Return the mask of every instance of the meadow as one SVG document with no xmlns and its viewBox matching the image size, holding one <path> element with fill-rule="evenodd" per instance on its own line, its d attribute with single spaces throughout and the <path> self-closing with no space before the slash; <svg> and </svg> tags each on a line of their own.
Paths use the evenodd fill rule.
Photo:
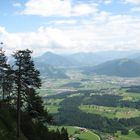
<svg viewBox="0 0 140 140">
<path fill-rule="evenodd" d="M 103 106 L 91 105 L 82 105 L 78 107 L 83 111 L 87 113 L 98 114 L 102 116 L 104 116 L 110 118 L 116 118 L 120 119 L 121 118 L 132 118 L 140 116 L 140 111 L 137 109 L 122 107 L 124 108 L 116 107 L 107 107 Z"/>
<path fill-rule="evenodd" d="M 50 131 L 51 130 L 56 130 L 57 129 L 61 130 L 62 127 L 66 128 L 69 134 L 69 137 L 74 138 L 80 138 L 80 140 L 100 140 L 100 137 L 98 135 L 91 131 L 87 129 L 73 126 L 49 126 Z"/>
<path fill-rule="evenodd" d="M 135 133 L 134 131 L 130 131 L 128 135 L 123 135 L 119 132 L 118 131 L 115 135 L 115 140 L 139 140 L 140 138 L 140 136 Z"/>
</svg>

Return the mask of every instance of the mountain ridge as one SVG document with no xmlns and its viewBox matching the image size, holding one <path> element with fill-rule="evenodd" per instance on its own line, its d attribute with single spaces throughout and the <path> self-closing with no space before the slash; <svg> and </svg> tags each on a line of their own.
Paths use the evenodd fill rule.
<svg viewBox="0 0 140 140">
<path fill-rule="evenodd" d="M 83 52 L 68 54 L 58 54 L 50 52 L 46 52 L 42 55 L 38 57 L 35 58 L 36 61 L 43 62 L 47 64 L 51 65 L 55 67 L 63 67 L 84 66 L 94 66 L 102 63 L 108 61 L 116 59 L 125 58 L 129 58 L 135 54 L 137 52 L 133 51 L 104 51 L 102 52 Z"/>
<path fill-rule="evenodd" d="M 140 64 L 138 63 L 133 60 L 126 58 L 122 58 L 124 59 L 120 59 L 108 61 L 104 63 L 98 65 L 94 67 L 88 68 L 85 70 L 86 75 L 87 74 L 95 74 L 104 75 L 113 76 L 128 77 L 135 77 L 140 76 Z"/>
</svg>

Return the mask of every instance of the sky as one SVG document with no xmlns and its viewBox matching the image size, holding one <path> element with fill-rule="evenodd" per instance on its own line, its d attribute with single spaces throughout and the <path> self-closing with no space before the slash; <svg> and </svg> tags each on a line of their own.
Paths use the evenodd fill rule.
<svg viewBox="0 0 140 140">
<path fill-rule="evenodd" d="M 0 0 L 0 42 L 5 43 L 1 46 L 5 50 L 7 54 L 11 54 L 16 50 L 25 49 L 29 49 L 33 50 L 35 57 L 49 51 L 56 53 L 67 53 L 88 52 L 111 51 L 123 51 L 140 50 L 140 0 Z"/>
</svg>

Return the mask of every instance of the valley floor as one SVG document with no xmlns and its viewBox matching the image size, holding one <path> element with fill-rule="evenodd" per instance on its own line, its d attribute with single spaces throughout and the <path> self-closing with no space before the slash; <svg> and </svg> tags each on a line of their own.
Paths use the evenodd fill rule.
<svg viewBox="0 0 140 140">
<path fill-rule="evenodd" d="M 88 76 L 83 74 L 79 71 L 68 71 L 69 79 L 48 79 L 44 81 L 42 89 L 40 91 L 40 95 L 42 95 L 44 100 L 45 105 L 47 110 L 54 115 L 54 118 L 57 123 L 63 126 L 77 126 L 87 128 L 95 132 L 104 140 L 136 140 L 140 139 L 140 95 L 140 86 L 139 84 L 140 78 L 130 78 L 112 77 L 100 75 L 93 75 Z M 90 136 L 91 131 L 87 131 L 90 133 L 81 133 L 77 135 L 81 140 L 91 140 L 94 133 Z M 76 128 L 67 127 L 70 134 L 72 130 Z M 98 135 L 94 140 L 99 139 Z"/>
</svg>

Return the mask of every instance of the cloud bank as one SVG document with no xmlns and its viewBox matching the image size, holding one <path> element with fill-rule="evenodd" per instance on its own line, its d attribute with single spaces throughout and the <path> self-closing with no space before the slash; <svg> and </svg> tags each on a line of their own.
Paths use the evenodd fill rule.
<svg viewBox="0 0 140 140">
<path fill-rule="evenodd" d="M 129 16 L 122 15 L 114 16 L 107 15 L 106 13 L 100 13 L 100 17 L 99 15 L 90 20 L 82 20 L 80 25 L 78 25 L 70 26 L 66 28 L 62 26 L 50 27 L 40 27 L 37 31 L 33 32 L 11 33 L 8 32 L 4 27 L 0 27 L 0 37 L 5 43 L 6 41 L 5 47 L 10 48 L 11 50 L 28 48 L 34 50 L 35 55 L 38 55 L 46 51 L 61 52 L 77 52 L 81 51 L 88 52 L 102 51 L 113 50 L 136 50 L 140 49 L 140 42 L 139 38 L 140 34 L 140 19 Z"/>
<path fill-rule="evenodd" d="M 50 16 L 62 16 L 66 17 L 73 16 L 79 16 L 93 13 L 97 11 L 97 5 L 93 3 L 94 4 L 82 4 L 72 5 L 72 4 L 71 0 L 29 0 L 25 5 L 25 9 L 20 13 L 27 15 L 34 15 L 47 16 L 45 17 Z"/>
<path fill-rule="evenodd" d="M 104 11 L 99 8 L 99 3 L 103 3 L 104 5 L 108 5 L 114 2 L 111 0 L 101 0 L 97 3 L 90 0 L 87 3 L 83 2 L 73 3 L 72 0 L 29 0 L 24 4 L 24 8 L 20 12 L 20 16 L 25 16 L 32 15 L 41 17 L 46 19 L 48 25 L 43 25 L 39 27 L 34 31 L 22 32 L 18 32 L 14 33 L 8 32 L 6 28 L 2 26 L 0 28 L 0 41 L 4 42 L 3 46 L 8 54 L 15 50 L 20 49 L 24 49 L 28 48 L 34 51 L 34 55 L 39 55 L 47 51 L 52 51 L 58 53 L 62 53 L 86 52 L 104 51 L 115 50 L 140 50 L 140 38 L 139 40 L 140 32 L 140 17 L 132 14 L 112 14 L 114 13 Z M 119 2 L 123 2 L 125 6 L 125 4 L 129 3 L 136 6 L 130 8 L 129 13 L 138 11 L 140 10 L 135 8 L 140 6 L 140 0 L 122 0 Z M 12 6 L 21 6 L 19 3 Z"/>
</svg>

